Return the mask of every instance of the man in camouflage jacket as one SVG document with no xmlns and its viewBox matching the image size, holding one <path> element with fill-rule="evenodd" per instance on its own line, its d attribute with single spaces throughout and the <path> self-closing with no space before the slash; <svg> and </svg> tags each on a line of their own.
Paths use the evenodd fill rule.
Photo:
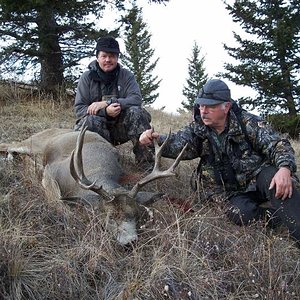
<svg viewBox="0 0 300 300">
<path fill-rule="evenodd" d="M 260 118 L 240 108 L 231 99 L 230 90 L 224 82 L 218 79 L 211 79 L 203 86 L 195 102 L 194 121 L 176 133 L 172 133 L 169 141 L 162 155 L 169 158 L 175 158 L 187 142 L 188 146 L 182 159 L 194 159 L 200 156 L 200 162 L 196 171 L 195 185 L 198 189 L 202 201 L 217 198 L 227 199 L 228 206 L 227 215 L 234 222 L 239 225 L 246 224 L 263 217 L 267 214 L 272 214 L 272 219 L 280 220 L 288 227 L 292 236 L 300 243 L 300 194 L 295 188 L 296 178 L 295 174 L 296 170 L 294 151 L 289 141 L 283 138 L 270 127 L 265 124 Z M 147 145 L 151 144 L 153 138 L 157 138 L 160 145 L 167 137 L 147 129 L 140 137 L 140 143 Z M 264 202 L 271 201 L 272 208 L 267 210 L 259 206 Z"/>
</svg>

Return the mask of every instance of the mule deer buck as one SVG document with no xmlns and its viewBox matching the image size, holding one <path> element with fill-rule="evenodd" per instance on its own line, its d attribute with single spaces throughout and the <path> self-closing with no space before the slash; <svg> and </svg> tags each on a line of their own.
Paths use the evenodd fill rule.
<svg viewBox="0 0 300 300">
<path fill-rule="evenodd" d="M 162 150 L 167 140 L 160 146 L 155 141 L 155 164 L 152 172 L 135 184 L 131 190 L 124 188 L 119 182 L 124 173 L 119 160 L 118 150 L 99 135 L 90 131 L 85 127 L 80 132 L 64 129 L 49 129 L 41 132 L 21 142 L 12 144 L 0 144 L 0 151 L 10 153 L 20 153 L 32 155 L 41 155 L 43 159 L 43 173 L 42 184 L 48 197 L 66 200 L 74 200 L 79 199 L 89 203 L 98 203 L 99 207 L 106 213 L 109 228 L 120 244 L 125 245 L 137 240 L 137 223 L 141 207 L 153 203 L 162 194 L 139 191 L 142 187 L 153 180 L 176 175 L 175 170 L 179 163 L 186 147 L 182 151 L 170 167 L 164 171 L 159 170 Z"/>
</svg>

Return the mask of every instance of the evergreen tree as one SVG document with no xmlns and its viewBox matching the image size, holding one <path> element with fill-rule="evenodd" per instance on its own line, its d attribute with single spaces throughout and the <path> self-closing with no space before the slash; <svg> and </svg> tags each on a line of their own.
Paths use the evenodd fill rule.
<svg viewBox="0 0 300 300">
<path fill-rule="evenodd" d="M 144 104 L 151 104 L 156 100 L 159 95 L 156 91 L 159 87 L 161 80 L 152 74 L 160 58 L 153 60 L 154 51 L 150 45 L 151 35 L 147 29 L 147 25 L 143 20 L 142 13 L 142 9 L 134 5 L 127 15 L 123 18 L 124 26 L 124 38 L 126 51 L 121 58 L 122 63 L 133 72 L 140 87 Z"/>
<path fill-rule="evenodd" d="M 300 21 L 300 0 L 236 0 L 232 6 L 227 4 L 226 8 L 233 17 L 233 21 L 239 23 L 246 33 L 248 38 L 242 38 L 239 34 L 233 33 L 238 46 L 236 47 L 231 47 L 224 45 L 230 56 L 239 61 L 236 65 L 227 62 L 224 66 L 226 70 L 222 75 L 229 79 L 237 84 L 251 87 L 258 92 L 258 97 L 254 99 L 248 98 L 241 98 L 239 103 L 248 105 L 251 108 L 255 108 L 264 113 L 279 110 L 287 113 L 292 116 L 298 114 L 300 107 L 299 99 L 300 93 L 299 77 L 300 59 L 299 51 L 300 49 L 299 37 Z"/>
<path fill-rule="evenodd" d="M 188 110 L 192 110 L 193 108 L 194 102 L 200 89 L 205 83 L 207 81 L 208 75 L 206 74 L 204 66 L 205 58 L 204 56 L 199 58 L 201 50 L 195 41 L 192 50 L 192 55 L 190 59 L 188 59 L 189 64 L 188 69 L 188 73 L 189 77 L 186 81 L 187 85 L 183 89 L 182 93 L 187 99 L 181 102 L 181 103 L 184 108 Z"/>
<path fill-rule="evenodd" d="M 91 56 L 94 52 L 95 42 L 99 37 L 108 34 L 117 37 L 118 33 L 118 28 L 110 32 L 106 30 L 101 30 L 97 24 L 103 15 L 104 10 L 108 5 L 120 11 L 125 10 L 125 3 L 131 0 L 83 0 L 79 1 L 73 0 L 63 0 L 59 1 L 47 0 L 26 0 L 22 1 L 0 0 L 0 20 L 1 24 L 0 31 L 1 35 L 0 40 L 2 47 L 0 51 L 1 74 L 6 73 L 14 75 L 17 71 L 20 75 L 29 69 L 39 68 L 39 75 L 40 87 L 46 91 L 55 93 L 58 87 L 63 86 L 67 77 L 82 58 Z M 151 0 L 151 2 L 162 3 L 169 0 Z"/>
</svg>

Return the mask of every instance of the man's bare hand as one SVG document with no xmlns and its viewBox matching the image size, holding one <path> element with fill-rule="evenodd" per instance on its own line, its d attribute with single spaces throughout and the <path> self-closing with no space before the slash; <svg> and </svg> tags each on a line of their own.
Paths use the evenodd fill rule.
<svg viewBox="0 0 300 300">
<path fill-rule="evenodd" d="M 284 167 L 281 167 L 274 176 L 270 184 L 269 189 L 276 188 L 276 190 L 275 197 L 279 199 L 285 200 L 286 198 L 290 198 L 292 195 L 292 189 L 293 191 L 292 184 L 291 172 L 288 168 Z"/>
<path fill-rule="evenodd" d="M 106 107 L 107 105 L 105 101 L 97 101 L 99 102 L 94 102 L 88 106 L 87 113 L 91 115 L 96 115 L 99 111 L 100 110 Z"/>
<path fill-rule="evenodd" d="M 148 145 L 152 144 L 154 138 L 159 138 L 159 133 L 155 132 L 154 131 L 152 127 L 151 129 L 149 129 L 145 131 L 140 135 L 139 142 L 143 145 Z"/>
<path fill-rule="evenodd" d="M 108 106 L 107 105 L 106 111 L 107 115 L 114 118 L 118 116 L 120 114 L 121 110 L 121 105 L 118 103 L 113 103 Z"/>
</svg>

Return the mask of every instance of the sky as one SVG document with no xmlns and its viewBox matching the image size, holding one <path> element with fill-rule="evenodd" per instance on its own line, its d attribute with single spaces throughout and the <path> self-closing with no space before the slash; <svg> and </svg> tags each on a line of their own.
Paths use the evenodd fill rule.
<svg viewBox="0 0 300 300">
<path fill-rule="evenodd" d="M 147 0 L 137 0 L 138 6 L 142 7 L 143 20 L 148 26 L 148 30 L 151 35 L 151 48 L 155 51 L 153 57 L 159 59 L 154 74 L 158 76 L 162 81 L 158 90 L 159 96 L 151 106 L 158 108 L 165 107 L 165 111 L 173 113 L 177 112 L 178 108 L 182 108 L 181 102 L 187 99 L 182 95 L 182 91 L 188 77 L 188 59 L 192 57 L 192 49 L 195 41 L 201 49 L 200 56 L 205 56 L 205 61 L 204 66 L 209 78 L 214 78 L 218 72 L 224 71 L 223 64 L 228 61 L 233 62 L 223 47 L 223 42 L 231 46 L 236 45 L 233 36 L 233 31 L 240 31 L 239 25 L 234 23 L 225 6 L 221 0 L 172 0 L 164 5 L 162 4 L 149 4 Z M 231 90 L 232 98 L 236 99 L 243 96 L 254 96 L 255 92 L 251 88 L 238 86 L 228 80 L 224 79 Z M 121 42 L 121 52 L 122 50 L 122 40 Z"/>
</svg>

